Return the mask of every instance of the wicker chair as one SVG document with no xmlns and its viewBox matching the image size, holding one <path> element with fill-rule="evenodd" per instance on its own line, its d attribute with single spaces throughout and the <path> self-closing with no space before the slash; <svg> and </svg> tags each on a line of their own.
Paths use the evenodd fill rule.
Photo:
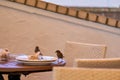
<svg viewBox="0 0 120 80">
<path fill-rule="evenodd" d="M 68 67 L 70 68 L 66 67 L 55 67 L 53 70 L 53 80 L 120 80 L 120 69 L 106 69 L 100 68 L 102 69 L 98 68 L 100 69 L 96 68 L 82 68 Z"/>
<path fill-rule="evenodd" d="M 106 45 L 96 44 L 81 43 L 73 42 L 68 41 L 66 44 L 64 51 L 64 53 L 65 59 L 67 63 L 66 66 L 73 66 L 74 59 L 77 58 L 105 58 L 106 54 L 106 49 L 107 49 Z"/>
<path fill-rule="evenodd" d="M 111 58 L 97 59 L 82 59 L 78 58 L 80 59 L 75 59 L 75 64 L 73 65 L 77 67 L 90 68 L 120 68 L 120 58 Z"/>
</svg>

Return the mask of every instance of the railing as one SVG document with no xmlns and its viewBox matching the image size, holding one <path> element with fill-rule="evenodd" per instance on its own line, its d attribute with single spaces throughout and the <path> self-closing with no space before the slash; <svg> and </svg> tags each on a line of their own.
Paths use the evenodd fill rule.
<svg viewBox="0 0 120 80">
<path fill-rule="evenodd" d="M 20 3 L 26 5 L 31 6 L 42 9 L 50 11 L 57 13 L 58 13 L 74 17 L 81 19 L 82 19 L 95 22 L 111 26 L 118 28 L 120 28 L 120 21 L 115 19 L 104 16 L 99 15 L 89 12 L 81 10 L 79 10 L 75 9 L 62 6 L 46 2 L 39 0 L 7 0 L 10 1 Z"/>
</svg>

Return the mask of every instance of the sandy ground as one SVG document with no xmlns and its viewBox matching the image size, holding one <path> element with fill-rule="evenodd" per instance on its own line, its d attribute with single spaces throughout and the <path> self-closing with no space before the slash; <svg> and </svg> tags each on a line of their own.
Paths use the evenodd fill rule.
<svg viewBox="0 0 120 80">
<path fill-rule="evenodd" d="M 40 46 L 40 48 L 43 54 L 45 55 L 49 55 L 56 56 L 54 52 L 56 51 L 54 50 L 60 49 L 63 53 L 65 47 L 66 41 L 85 42 L 92 43 L 107 44 L 105 45 L 110 46 L 108 49 L 109 54 L 107 55 L 110 57 L 119 57 L 120 55 L 118 54 L 119 50 L 119 45 L 118 43 L 120 40 L 119 34 L 109 32 L 101 31 L 97 29 L 85 27 L 81 25 L 75 24 L 62 20 L 58 20 L 50 17 L 27 12 L 22 11 L 15 9 L 10 8 L 2 6 L 0 6 L 0 48 L 8 48 L 12 54 L 32 54 L 36 45 Z M 25 79 L 31 80 L 35 79 L 36 80 L 52 80 L 52 72 L 45 72 L 45 74 L 41 73 L 39 73 L 31 74 L 26 77 L 22 76 L 22 80 L 27 80 Z M 94 23 L 89 22 L 85 21 L 86 23 L 84 24 L 91 23 L 89 24 L 94 24 Z M 97 26 L 103 26 L 100 24 L 96 24 L 94 25 Z M 111 53 L 115 53 L 116 54 L 111 54 Z M 73 20 L 75 19 L 71 18 L 69 19 L 73 19 Z M 49 15 L 49 12 L 45 12 L 48 13 Z M 119 30 L 114 29 L 117 31 Z M 60 14 L 56 15 L 59 16 L 59 15 Z M 32 7 L 31 10 L 32 12 Z M 65 17 L 68 18 L 70 17 Z"/>
</svg>

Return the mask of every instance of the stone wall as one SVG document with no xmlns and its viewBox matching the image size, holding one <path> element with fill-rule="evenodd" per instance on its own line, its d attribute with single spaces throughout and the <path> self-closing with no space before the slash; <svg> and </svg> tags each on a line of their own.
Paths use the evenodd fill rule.
<svg viewBox="0 0 120 80">
<path fill-rule="evenodd" d="M 78 8 L 80 7 L 76 7 L 73 9 L 88 11 L 86 12 L 90 12 L 102 15 L 108 17 L 113 18 L 119 20 L 120 20 L 120 14 L 119 16 L 120 12 L 120 8 L 101 8 L 103 7 L 99 8 L 94 8 L 90 7 L 92 8 L 84 7 L 82 7 Z"/>
<path fill-rule="evenodd" d="M 102 15 L 108 17 L 110 17 L 115 19 L 120 20 L 120 12 L 92 12 L 94 13 Z"/>
<path fill-rule="evenodd" d="M 82 10 L 79 10 L 75 9 L 62 6 L 61 6 L 54 4 L 53 4 L 39 0 L 8 0 L 11 1 L 19 3 L 26 5 L 31 6 L 42 9 L 50 11 L 57 13 L 66 15 L 81 19 L 92 21 L 103 24 L 119 28 L 120 26 L 120 21 L 113 18 L 110 18 L 102 15 L 98 15 L 93 13 Z"/>
</svg>

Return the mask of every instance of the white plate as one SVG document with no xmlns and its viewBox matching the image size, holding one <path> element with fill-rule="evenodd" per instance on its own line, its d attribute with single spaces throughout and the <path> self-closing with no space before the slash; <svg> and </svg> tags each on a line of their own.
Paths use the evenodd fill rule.
<svg viewBox="0 0 120 80">
<path fill-rule="evenodd" d="M 40 60 L 41 56 L 39 56 L 39 60 L 29 60 L 29 56 L 31 55 L 20 55 L 22 56 L 17 56 L 16 59 L 17 61 L 26 65 L 48 65 L 55 61 L 56 60 L 58 59 L 56 57 L 48 56 L 42 56 L 43 59 L 41 59 Z"/>
</svg>

